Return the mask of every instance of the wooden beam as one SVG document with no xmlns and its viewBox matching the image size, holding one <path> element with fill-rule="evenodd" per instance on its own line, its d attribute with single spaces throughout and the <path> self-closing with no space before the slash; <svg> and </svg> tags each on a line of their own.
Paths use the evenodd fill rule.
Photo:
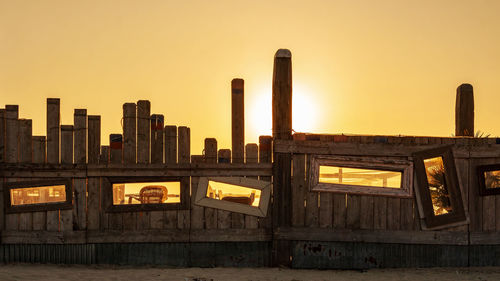
<svg viewBox="0 0 500 281">
<path fill-rule="evenodd" d="M 474 136 L 474 102 L 473 89 L 472 85 L 468 84 L 461 84 L 457 89 L 456 99 L 455 118 L 455 136 Z"/>
</svg>

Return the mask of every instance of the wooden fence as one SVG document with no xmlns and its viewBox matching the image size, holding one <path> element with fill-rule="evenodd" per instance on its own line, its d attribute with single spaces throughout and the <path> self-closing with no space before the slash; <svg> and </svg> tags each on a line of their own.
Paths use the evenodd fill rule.
<svg viewBox="0 0 500 281">
<path fill-rule="evenodd" d="M 60 125 L 60 99 L 47 99 L 47 136 L 32 136 L 32 120 L 20 119 L 18 105 L 7 105 L 0 112 L 0 197 L 0 225 L 1 231 L 0 262 L 64 263 L 152 264 L 176 266 L 268 266 L 283 265 L 298 268 L 348 268 L 500 265 L 500 195 L 484 196 L 479 195 L 477 166 L 500 163 L 499 139 L 464 137 L 474 131 L 473 122 L 457 122 L 457 138 L 390 136 L 292 134 L 291 113 L 291 53 L 281 49 L 275 56 L 273 87 L 273 136 L 261 136 L 258 144 L 244 144 L 244 130 L 243 79 L 232 80 L 232 149 L 219 149 L 215 138 L 205 138 L 204 155 L 190 155 L 190 127 L 167 125 L 162 115 L 150 113 L 150 101 L 123 104 L 123 132 L 110 135 L 109 147 L 101 145 L 101 116 L 87 115 L 86 109 L 75 109 L 73 125 Z M 367 157 L 413 161 L 413 153 L 442 146 L 452 146 L 461 191 L 469 223 L 436 230 L 424 230 L 415 195 L 406 198 L 366 194 L 310 191 L 309 163 L 316 156 Z M 200 178 L 215 176 L 247 177 L 273 183 L 272 200 L 265 218 L 196 205 L 194 199 Z M 136 210 L 110 212 L 106 206 L 114 178 L 142 179 L 147 178 L 174 178 L 180 181 L 182 202 L 186 205 L 164 210 Z M 58 180 L 71 179 L 70 208 L 9 212 L 7 187 L 14 182 Z M 470 99 L 457 97 L 457 111 L 473 111 Z M 460 86 L 458 92 L 472 93 L 472 88 Z M 457 114 L 457 119 L 470 118 L 470 114 Z M 414 179 L 412 188 L 418 184 Z"/>
</svg>

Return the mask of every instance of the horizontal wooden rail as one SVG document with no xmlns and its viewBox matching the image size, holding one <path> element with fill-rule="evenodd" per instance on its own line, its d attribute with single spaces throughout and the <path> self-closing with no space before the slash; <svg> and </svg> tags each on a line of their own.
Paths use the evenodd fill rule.
<svg viewBox="0 0 500 281">
<path fill-rule="evenodd" d="M 96 177 L 137 177 L 160 176 L 170 176 L 174 177 L 197 176 L 272 176 L 272 164 L 268 163 L 236 164 L 223 163 L 219 164 L 206 163 L 194 164 L 128 164 L 124 165 L 120 164 L 98 165 L 93 164 L 87 165 L 79 164 L 75 165 L 53 164 L 0 164 L 0 177 L 13 177 L 24 178 L 35 177 L 42 178 L 47 177 L 51 178 L 58 177 L 71 177 L 75 178 Z"/>
</svg>

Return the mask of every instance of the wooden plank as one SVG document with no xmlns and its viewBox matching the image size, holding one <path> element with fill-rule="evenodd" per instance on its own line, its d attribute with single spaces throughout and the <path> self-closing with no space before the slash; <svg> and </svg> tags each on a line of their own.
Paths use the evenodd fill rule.
<svg viewBox="0 0 500 281">
<path fill-rule="evenodd" d="M 360 228 L 363 229 L 373 229 L 374 227 L 374 197 L 372 196 L 360 196 Z"/>
<path fill-rule="evenodd" d="M 45 163 L 46 145 L 46 141 L 44 136 L 33 136 L 32 139 L 33 146 L 32 147 L 33 163 Z M 46 230 L 46 211 L 41 211 L 39 212 L 33 212 L 33 230 Z"/>
<path fill-rule="evenodd" d="M 258 148 L 257 144 L 253 143 L 250 143 L 245 146 L 246 163 L 258 163 Z M 248 229 L 254 229 L 258 228 L 258 217 L 249 215 L 245 215 L 245 228 Z M 252 177 L 250 178 L 257 179 L 258 179 L 258 177 Z M 206 211 L 207 207 L 205 210 Z"/>
<path fill-rule="evenodd" d="M 88 164 L 97 164 L 99 160 L 100 152 L 100 147 L 101 125 L 101 117 L 96 115 L 89 115 L 88 118 Z"/>
<path fill-rule="evenodd" d="M 217 149 L 217 140 L 214 138 L 206 138 L 204 144 L 205 158 L 205 162 L 208 163 L 217 163 L 218 158 L 217 154 L 218 150 Z M 217 211 L 216 209 L 207 207 L 206 209 L 205 207 L 205 228 L 210 229 L 216 229 L 217 227 Z"/>
<path fill-rule="evenodd" d="M 60 125 L 61 143 L 61 150 L 60 154 L 62 164 L 73 164 L 73 125 Z M 71 210 L 60 210 L 59 215 L 60 219 L 59 226 L 59 231 L 69 231 L 73 230 L 73 209 Z M 74 189 L 72 185 L 71 190 L 72 194 Z"/>
<path fill-rule="evenodd" d="M 151 154 L 150 158 L 152 163 L 163 163 L 163 159 L 164 153 L 163 154 L 164 142 L 163 132 L 164 126 L 164 116 L 157 114 L 153 114 L 150 119 L 151 137 Z M 151 211 L 150 214 L 150 229 L 163 229 L 164 215 L 164 211 Z"/>
<path fill-rule="evenodd" d="M 231 149 L 232 157 L 232 163 L 244 163 L 244 141 L 245 137 L 244 132 L 244 79 L 233 79 L 231 82 L 231 108 L 232 106 L 231 115 L 231 120 L 232 128 L 231 132 L 232 138 L 232 145 Z M 245 216 L 242 214 L 233 212 L 231 215 L 232 224 L 232 228 L 244 228 L 245 220 Z"/>
<path fill-rule="evenodd" d="M 220 229 L 224 229 L 231 228 L 232 219 L 231 216 L 231 212 L 219 209 L 218 211 L 217 209 L 217 220 L 218 228 Z M 221 163 L 230 163 L 231 151 L 228 149 L 219 149 L 218 154 L 218 162 Z"/>
<path fill-rule="evenodd" d="M 347 197 L 347 204 L 346 223 L 346 227 L 349 229 L 360 229 L 360 212 L 361 208 L 360 206 L 361 200 L 360 195 L 352 195 L 348 194 Z"/>
<path fill-rule="evenodd" d="M 259 136 L 259 163 L 263 164 L 266 163 L 271 163 L 272 153 L 272 136 Z M 264 218 L 259 218 L 259 228 L 272 228 L 272 200 L 269 204 L 267 216 Z M 260 176 L 259 179 L 263 181 L 271 182 L 271 176 Z"/>
<path fill-rule="evenodd" d="M 124 140 L 123 151 L 123 163 L 136 163 L 136 107 L 135 103 L 125 103 L 123 106 L 123 136 Z"/>
<path fill-rule="evenodd" d="M 165 140 L 165 145 L 164 149 L 165 157 L 165 163 L 168 167 L 168 165 L 175 165 L 177 162 L 177 126 L 165 126 L 164 130 Z M 177 228 L 177 222 L 178 214 L 177 210 L 169 210 L 164 212 L 164 228 L 169 229 L 173 229 Z"/>
<path fill-rule="evenodd" d="M 292 184 L 292 226 L 297 226 L 297 227 L 305 225 L 305 217 L 306 213 L 305 202 L 305 196 L 308 192 L 306 185 L 305 171 L 305 163 L 306 159 L 304 154 L 294 154 L 292 158 L 293 163 L 292 165 L 293 169 Z"/>
<path fill-rule="evenodd" d="M 48 98 L 47 101 L 47 137 L 47 163 L 59 163 L 59 150 L 60 128 L 60 99 L 56 98 Z"/>
<path fill-rule="evenodd" d="M 457 89 L 456 99 L 455 118 L 455 136 L 474 136 L 474 104 L 473 89 L 472 85 L 468 84 L 461 84 Z"/>
<path fill-rule="evenodd" d="M 306 189 L 305 194 L 305 201 L 306 199 L 305 206 L 305 225 L 311 227 L 317 227 L 319 224 L 319 215 L 318 196 L 319 192 L 312 192 Z M 306 167 L 310 167 L 310 157 L 308 154 L 305 160 L 306 160 Z M 309 178 L 306 178 L 306 186 L 308 186 L 308 184 Z"/>
<path fill-rule="evenodd" d="M 178 129 L 178 163 L 190 163 L 190 156 L 191 158 L 190 149 L 190 128 L 181 125 Z M 190 177 L 182 177 L 181 180 L 181 202 L 190 202 Z M 190 227 L 190 210 L 179 210 L 177 222 L 180 229 L 185 229 Z"/>
<path fill-rule="evenodd" d="M 27 119 L 21 119 L 18 121 L 19 127 L 19 158 L 19 162 L 24 163 L 32 163 L 32 121 Z M 32 211 L 27 213 L 19 213 L 19 230 L 29 231 L 33 229 L 33 215 Z"/>
<path fill-rule="evenodd" d="M 334 210 L 333 219 L 333 227 L 336 229 L 345 229 L 346 227 L 346 217 L 347 213 L 346 200 L 346 194 L 339 194 L 335 193 L 333 196 L 333 206 Z"/>
<path fill-rule="evenodd" d="M 74 109 L 74 143 L 73 155 L 75 164 L 86 164 L 87 154 L 87 109 Z M 76 227 L 77 230 L 81 230 L 86 229 L 87 213 L 87 179 L 76 178 L 73 179 L 74 193 L 74 207 Z"/>
<path fill-rule="evenodd" d="M 150 102 L 146 100 L 139 100 L 137 103 L 137 163 L 150 163 L 150 117 Z"/>
<path fill-rule="evenodd" d="M 85 243 L 85 232 L 83 231 L 57 232 L 45 231 L 3 231 L 2 234 L 2 243 L 9 244 L 45 244 L 43 245 L 52 244 L 81 244 Z M 40 254 L 51 254 L 47 252 L 47 248 L 44 248 Z"/>
<path fill-rule="evenodd" d="M 418 213 L 414 213 L 415 208 L 414 207 L 414 203 L 415 199 L 413 198 L 410 198 L 406 199 L 401 199 L 400 201 L 400 205 L 401 209 L 400 210 L 401 214 L 400 223 L 400 229 L 403 230 L 414 230 L 416 225 L 415 226 L 415 221 L 418 221 Z"/>
<path fill-rule="evenodd" d="M 197 194 L 199 179 L 199 177 L 191 177 L 191 199 L 190 203 L 191 207 L 190 219 L 191 223 L 191 229 L 204 229 L 204 207 L 199 206 L 194 204 L 195 202 L 195 194 Z M 191 155 L 191 163 L 203 163 L 204 159 L 203 155 Z"/>
<path fill-rule="evenodd" d="M 4 162 L 5 160 L 5 114 L 5 110 L 4 108 L 0 108 L 0 163 Z M 1 216 L 3 221 L 3 213 L 0 213 Z M 3 222 L 0 226 L 0 230 L 2 228 L 3 224 Z M 3 205 L 2 205 L 2 209 L 3 209 Z M 3 204 L 4 203 L 0 203 L 0 204 Z M 0 212 L 4 212 L 2 211 L 0 211 Z"/>
<path fill-rule="evenodd" d="M 483 221 L 482 230 L 485 232 L 494 232 L 496 229 L 496 218 L 495 220 L 496 213 L 495 204 L 496 206 L 496 201 L 495 196 L 486 196 L 482 197 L 483 202 L 482 205 Z"/>
<path fill-rule="evenodd" d="M 384 230 L 387 229 L 387 197 L 382 197 L 378 196 L 380 197 L 374 197 L 374 229 L 380 230 Z"/>
<path fill-rule="evenodd" d="M 328 192 L 321 192 L 319 195 L 320 202 L 319 205 L 319 226 L 322 227 L 329 228 L 333 226 L 333 194 Z"/>
<path fill-rule="evenodd" d="M 88 137 L 88 164 L 96 164 L 98 163 L 107 164 L 109 160 L 109 147 L 103 148 L 101 152 L 100 140 L 101 128 L 100 116 L 92 115 L 88 115 L 88 127 L 87 131 Z M 88 182 L 87 229 L 94 230 L 105 227 L 101 220 L 101 202 L 100 179 L 97 177 L 89 177 Z"/>
<path fill-rule="evenodd" d="M 482 231 L 483 225 L 483 208 L 482 206 L 483 202 L 482 198 L 479 194 L 479 190 L 477 182 L 477 172 L 475 168 L 477 165 L 480 165 L 481 161 L 480 159 L 470 159 L 469 166 L 469 179 L 468 177 L 469 188 L 468 197 L 469 195 L 468 204 L 469 202 L 468 208 L 470 220 L 469 227 L 469 232 L 478 232 Z"/>
<path fill-rule="evenodd" d="M 496 232 L 500 232 L 500 196 L 495 196 L 496 200 L 496 211 L 495 220 L 496 228 Z"/>
<path fill-rule="evenodd" d="M 400 198 L 388 198 L 387 201 L 387 229 L 392 230 L 398 230 L 400 229 L 401 221 L 401 203 Z"/>
<path fill-rule="evenodd" d="M 5 112 L 5 162 L 10 163 L 18 163 L 19 146 L 18 148 L 19 128 L 19 110 L 18 105 L 6 105 Z M 19 230 L 19 214 L 5 214 L 5 230 Z M 9 182 L 16 181 L 16 178 L 7 178 L 4 182 Z"/>
</svg>

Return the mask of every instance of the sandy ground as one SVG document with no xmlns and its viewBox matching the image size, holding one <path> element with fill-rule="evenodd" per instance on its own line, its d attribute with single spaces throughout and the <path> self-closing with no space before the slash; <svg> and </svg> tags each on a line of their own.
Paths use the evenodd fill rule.
<svg viewBox="0 0 500 281">
<path fill-rule="evenodd" d="M 500 267 L 472 268 L 442 268 L 420 269 L 375 269 L 364 271 L 338 270 L 296 270 L 280 268 L 212 268 L 208 269 L 198 268 L 173 269 L 163 268 L 133 267 L 93 266 L 66 266 L 44 265 L 2 265 L 0 269 L 0 280 L 4 281 L 17 280 L 79 280 L 107 280 L 111 281 L 118 280 L 169 280 L 192 281 L 227 280 L 285 280 L 292 281 L 315 280 L 374 280 L 378 281 L 395 280 L 437 280 L 441 281 L 456 280 L 473 280 L 477 281 L 494 280 L 500 280 Z"/>
</svg>

